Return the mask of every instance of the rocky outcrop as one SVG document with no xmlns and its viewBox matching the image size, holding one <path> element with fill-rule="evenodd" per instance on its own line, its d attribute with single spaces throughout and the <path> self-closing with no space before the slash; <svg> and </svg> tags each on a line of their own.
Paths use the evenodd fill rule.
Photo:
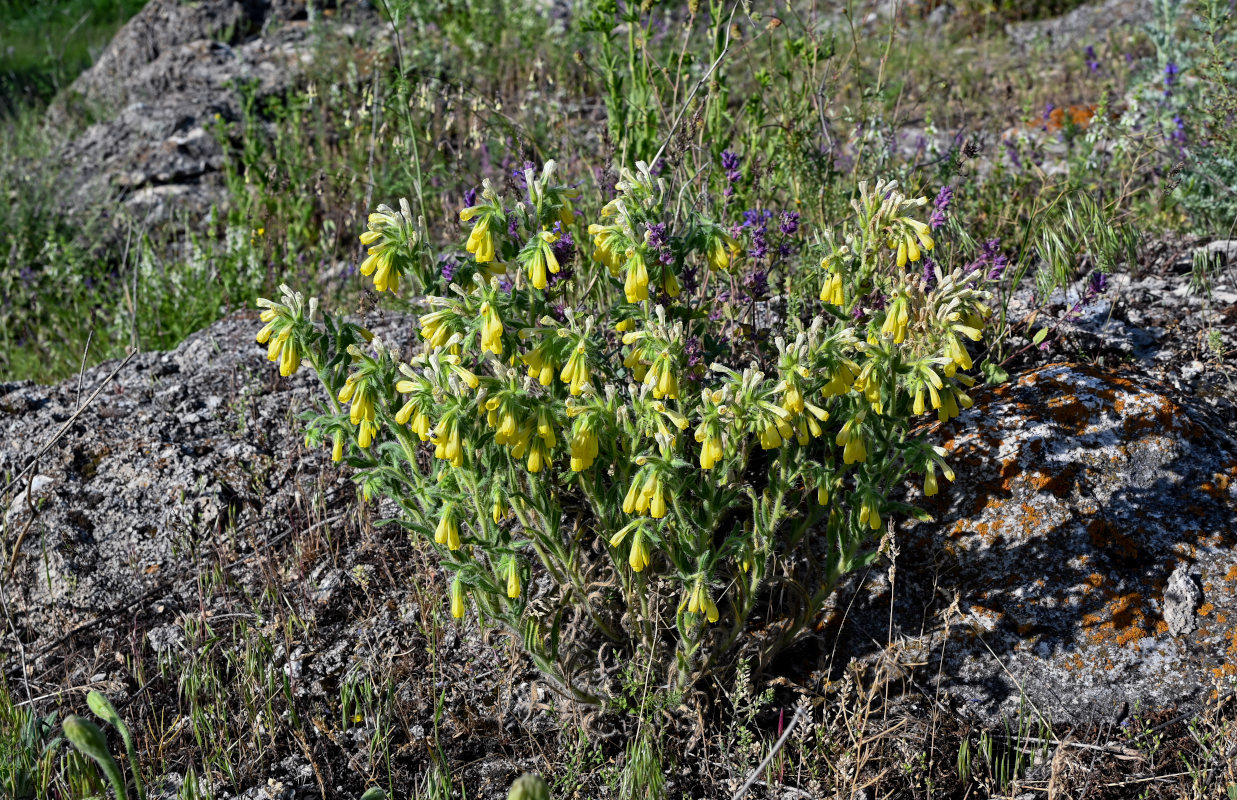
<svg viewBox="0 0 1237 800">
<path fill-rule="evenodd" d="M 69 207 L 80 210 L 119 200 L 139 225 L 149 229 L 181 216 L 201 220 L 211 207 L 227 201 L 223 178 L 224 153 L 220 141 L 228 136 L 227 126 L 240 122 L 245 93 L 260 107 L 263 100 L 290 92 L 313 59 L 319 37 L 354 37 L 359 28 L 333 15 L 331 25 L 312 24 L 307 2 L 251 0 L 153 0 L 118 33 L 93 67 L 78 77 L 47 111 L 50 128 L 72 130 L 89 121 L 82 133 L 62 147 L 57 157 L 67 170 L 66 182 L 74 188 Z M 368 18 L 366 9 L 351 3 L 338 10 L 349 19 Z"/>
<path fill-rule="evenodd" d="M 891 598 L 898 658 L 930 665 L 917 678 L 965 711 L 989 719 L 1015 711 L 1023 698 L 1057 721 L 1111 719 L 1123 709 L 1189 703 L 1237 674 L 1237 444 L 1207 405 L 1171 397 L 1171 390 L 1138 374 L 1059 363 L 1033 370 L 1002 387 L 976 391 L 976 406 L 933 434 L 947 446 L 958 478 L 925 504 L 936 521 L 907 526 L 899 535 L 894 585 L 885 571 L 839 597 L 840 658 L 874 656 L 874 642 L 887 642 Z M 307 369 L 291 380 L 280 379 L 253 338 L 257 315 L 246 311 L 193 336 L 172 352 L 141 354 L 126 366 L 42 459 L 6 510 L 7 531 L 27 530 L 13 598 L 32 652 L 88 621 L 124 608 L 154 590 L 191 604 L 194 548 L 230 542 L 239 552 L 307 528 L 356 504 L 348 473 L 331 465 L 324 450 L 306 450 L 293 420 L 320 398 Z M 0 469 L 16 475 L 35 447 L 70 419 L 78 404 L 78 381 L 50 388 L 26 384 L 0 385 Z M 372 327 L 389 342 L 410 348 L 416 336 L 410 319 L 392 316 Z M 306 592 L 331 592 L 331 584 L 309 564 Z M 83 396 L 112 369 L 106 364 L 85 373 Z"/>
<path fill-rule="evenodd" d="M 1152 3 L 1147 0 L 1105 0 L 1105 2 L 1085 4 L 1061 16 L 1039 21 L 1007 25 L 1007 33 L 1012 43 L 1026 48 L 1038 40 L 1045 40 L 1053 51 L 1062 52 L 1100 43 L 1112 33 L 1121 32 L 1128 36 L 1139 32 L 1152 14 Z"/>
<path fill-rule="evenodd" d="M 920 679 L 954 701 L 957 709 L 990 721 L 1032 707 L 1058 723 L 1114 722 L 1131 708 L 1158 709 L 1197 702 L 1237 681 L 1237 442 L 1209 409 L 1171 399 L 1168 389 L 1136 374 L 1060 363 L 1037 369 L 1002 387 L 976 392 L 976 406 L 936 432 L 950 453 L 958 478 L 939 496 L 920 501 L 936 521 L 911 525 L 900 534 L 895 585 L 883 574 L 864 587 L 866 611 L 849 615 L 856 630 L 842 630 L 859 648 L 886 639 L 891 596 L 895 610 L 893 637 L 902 659 L 925 665 Z"/>
<path fill-rule="evenodd" d="M 303 518 L 311 495 L 327 503 L 325 513 L 337 512 L 344 498 L 354 499 L 348 476 L 331 466 L 328 453 L 306 449 L 295 416 L 319 400 L 321 386 L 304 370 L 292 379 L 281 379 L 252 339 L 259 324 L 256 313 L 242 311 L 189 338 L 173 352 L 140 354 L 124 367 L 10 494 L 5 520 L 11 546 L 19 531 L 27 529 L 17 571 L 27 625 L 53 639 L 85 620 L 123 608 L 170 577 L 186 575 L 188 552 L 226 528 L 246 531 L 245 539 L 269 541 L 287 533 L 287 520 Z M 79 404 L 116 366 L 107 364 L 86 371 L 80 393 L 76 378 L 52 389 L 30 383 L 0 384 L 0 474 L 15 475 L 26 468 L 34 451 L 71 419 Z M 392 318 L 378 327 L 392 343 L 415 331 L 407 320 Z"/>
</svg>

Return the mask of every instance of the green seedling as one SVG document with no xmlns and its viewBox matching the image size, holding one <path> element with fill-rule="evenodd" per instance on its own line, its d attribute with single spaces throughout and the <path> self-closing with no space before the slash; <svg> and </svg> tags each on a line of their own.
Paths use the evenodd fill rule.
<svg viewBox="0 0 1237 800">
<path fill-rule="evenodd" d="M 140 800 L 145 800 L 144 785 L 139 770 L 136 750 L 131 733 L 109 700 L 103 695 L 96 691 L 91 691 L 87 697 L 87 702 L 92 712 L 102 720 L 116 728 L 122 738 L 133 773 L 136 790 Z"/>
<path fill-rule="evenodd" d="M 111 783 L 117 800 L 127 800 L 124 781 L 119 767 L 108 751 L 106 737 L 100 728 L 92 722 L 76 715 L 70 715 L 63 721 L 63 731 L 70 742 L 77 750 L 95 761 Z"/>
</svg>

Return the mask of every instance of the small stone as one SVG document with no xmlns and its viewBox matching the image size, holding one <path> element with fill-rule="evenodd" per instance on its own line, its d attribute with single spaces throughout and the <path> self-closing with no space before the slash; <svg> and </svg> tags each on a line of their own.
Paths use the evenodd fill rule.
<svg viewBox="0 0 1237 800">
<path fill-rule="evenodd" d="M 1172 635 L 1179 636 L 1193 631 L 1197 627 L 1196 612 L 1202 601 L 1202 593 L 1189 573 L 1187 565 L 1182 562 L 1171 575 L 1164 593 L 1164 605 L 1163 616 Z"/>
</svg>

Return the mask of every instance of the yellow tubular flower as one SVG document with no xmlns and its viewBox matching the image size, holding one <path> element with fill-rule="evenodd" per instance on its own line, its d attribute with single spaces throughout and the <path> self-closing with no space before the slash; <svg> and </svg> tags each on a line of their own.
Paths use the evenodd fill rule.
<svg viewBox="0 0 1237 800">
<path fill-rule="evenodd" d="M 668 398 L 673 399 L 678 399 L 678 383 L 673 371 L 670 355 L 662 355 L 657 358 L 653 366 L 652 372 L 647 374 L 647 379 L 643 381 L 653 386 L 653 395 L 654 399 Z"/>
<path fill-rule="evenodd" d="M 454 467 L 461 467 L 463 463 L 463 448 L 461 444 L 457 414 L 449 411 L 440 421 L 434 430 L 430 440 L 435 446 L 435 457 L 441 459 L 449 461 Z"/>
<path fill-rule="evenodd" d="M 550 344 L 552 340 L 546 339 L 541 342 L 534 349 L 520 357 L 528 367 L 528 373 L 529 377 L 537 379 L 541 386 L 548 386 L 552 383 L 555 370 L 555 366 L 550 356 Z"/>
<path fill-rule="evenodd" d="M 663 275 L 662 286 L 667 295 L 673 298 L 678 297 L 681 292 L 681 288 L 677 276 L 673 273 L 668 266 L 663 266 Z"/>
<path fill-rule="evenodd" d="M 624 513 L 633 514 L 636 510 L 636 506 L 640 493 L 640 488 L 643 484 L 643 470 L 637 472 L 624 498 L 622 509 Z"/>
<path fill-rule="evenodd" d="M 515 558 L 511 558 L 508 563 L 507 578 L 507 594 L 509 598 L 514 599 L 518 598 L 521 593 L 521 584 L 519 574 L 518 563 Z"/>
<path fill-rule="evenodd" d="M 372 442 L 373 437 L 377 430 L 377 423 L 367 419 L 363 419 L 360 423 L 358 429 L 358 444 L 362 449 L 367 448 Z"/>
<path fill-rule="evenodd" d="M 846 394 L 850 391 L 855 379 L 855 374 L 858 369 L 857 365 L 843 360 L 832 374 L 830 380 L 822 389 L 823 396 L 828 397 Z"/>
<path fill-rule="evenodd" d="M 342 431 L 336 430 L 333 435 L 332 461 L 337 462 L 341 461 L 344 453 L 344 437 Z"/>
<path fill-rule="evenodd" d="M 599 453 L 599 444 L 597 435 L 592 429 L 591 420 L 582 418 L 576 422 L 572 437 L 569 443 L 570 453 L 570 468 L 574 471 L 579 472 L 591 466 Z"/>
<path fill-rule="evenodd" d="M 853 419 L 846 422 L 838 433 L 835 441 L 837 445 L 844 447 L 844 463 L 848 465 L 857 462 L 864 462 L 866 458 L 866 446 L 862 434 L 858 429 L 858 422 Z"/>
<path fill-rule="evenodd" d="M 476 263 L 485 264 L 495 259 L 495 246 L 494 235 L 491 229 L 491 214 L 484 214 L 474 226 L 467 241 L 466 251 L 474 255 Z M 465 214 L 471 209 L 466 209 L 461 215 L 461 220 L 465 221 L 472 216 L 466 218 Z"/>
<path fill-rule="evenodd" d="M 910 218 L 904 218 L 903 221 L 913 229 L 924 251 L 931 251 L 934 247 L 934 241 L 931 235 L 929 225 Z"/>
<path fill-rule="evenodd" d="M 626 301 L 632 303 L 648 300 L 648 285 L 649 279 L 646 262 L 642 253 L 639 249 L 634 249 L 628 259 L 626 266 L 626 276 L 624 286 Z"/>
<path fill-rule="evenodd" d="M 909 318 L 906 296 L 898 294 L 894 299 L 887 311 L 884 323 L 881 329 L 881 334 L 893 335 L 895 344 L 901 344 L 905 339 Z"/>
<path fill-rule="evenodd" d="M 864 496 L 861 506 L 859 518 L 860 524 L 867 523 L 873 531 L 879 530 L 881 523 L 881 519 L 876 498 L 870 494 Z"/>
<path fill-rule="evenodd" d="M 925 496 L 930 497 L 938 494 L 938 485 L 935 473 L 935 467 L 933 463 L 929 461 L 924 480 L 924 484 L 923 491 Z"/>
<path fill-rule="evenodd" d="M 706 259 L 711 270 L 726 270 L 730 265 L 732 259 L 738 256 L 742 251 L 737 241 L 717 227 L 708 241 L 706 248 Z"/>
<path fill-rule="evenodd" d="M 946 355 L 959 367 L 965 370 L 971 369 L 973 365 L 966 347 L 952 334 L 947 337 L 946 346 Z"/>
<path fill-rule="evenodd" d="M 702 469 L 710 470 L 723 459 L 724 452 L 722 447 L 720 426 L 716 424 L 703 423 L 695 430 L 695 440 L 702 444 L 699 462 Z"/>
<path fill-rule="evenodd" d="M 590 383 L 590 373 L 587 365 L 586 352 L 586 342 L 582 339 L 573 350 L 559 377 L 562 382 L 569 384 L 571 396 L 579 396 L 583 391 L 584 387 Z"/>
<path fill-rule="evenodd" d="M 629 564 L 634 572 L 641 572 L 650 562 L 650 554 L 647 544 L 644 540 L 644 533 L 642 528 L 637 530 L 632 542 L 631 550 L 629 556 Z"/>
<path fill-rule="evenodd" d="M 458 523 L 455 517 L 455 506 L 449 502 L 445 507 L 436 528 L 435 535 L 435 542 L 441 545 L 446 544 L 451 551 L 458 550 L 461 546 Z"/>
<path fill-rule="evenodd" d="M 822 506 L 828 505 L 830 494 L 827 485 L 822 483 L 817 486 L 817 493 L 816 495 L 818 504 Z"/>
<path fill-rule="evenodd" d="M 635 326 L 635 321 L 632 319 L 625 319 L 618 322 L 614 327 L 615 331 L 619 333 L 624 333 L 633 330 Z M 266 341 L 263 339 L 259 339 L 260 342 Z"/>
<path fill-rule="evenodd" d="M 529 453 L 527 461 L 527 467 L 530 473 L 539 473 L 544 466 L 548 466 L 550 463 L 548 448 L 543 437 L 538 436 L 532 438 L 531 443 L 528 449 Z"/>
<path fill-rule="evenodd" d="M 716 623 L 720 616 L 717 608 L 704 584 L 703 579 L 697 579 L 691 594 L 687 609 L 689 613 L 704 614 L 710 623 Z"/>
<path fill-rule="evenodd" d="M 450 589 L 450 600 L 452 616 L 457 619 L 461 618 L 465 615 L 466 607 L 465 592 L 463 583 L 458 576 L 453 580 Z"/>
<path fill-rule="evenodd" d="M 659 519 L 666 517 L 667 509 L 663 484 L 659 475 L 657 475 L 653 494 L 650 501 L 649 512 L 651 517 Z"/>
<path fill-rule="evenodd" d="M 443 347 L 450 338 L 453 332 L 449 323 L 454 317 L 454 311 L 444 309 L 420 316 L 420 335 L 435 349 Z"/>
<path fill-rule="evenodd" d="M 480 311 L 482 323 L 481 334 L 481 348 L 483 352 L 488 351 L 496 355 L 501 356 L 503 349 L 501 338 L 504 328 L 497 311 L 489 301 L 482 302 Z"/>
<path fill-rule="evenodd" d="M 506 515 L 508 510 L 500 498 L 495 498 L 492 507 L 492 517 L 495 525 L 499 524 Z"/>
</svg>

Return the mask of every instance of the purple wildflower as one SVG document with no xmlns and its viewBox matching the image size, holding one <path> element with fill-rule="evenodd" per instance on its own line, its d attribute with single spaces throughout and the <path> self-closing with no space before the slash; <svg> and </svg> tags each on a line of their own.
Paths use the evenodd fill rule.
<svg viewBox="0 0 1237 800">
<path fill-rule="evenodd" d="M 505 293 L 510 293 L 513 287 L 512 281 L 504 277 L 499 279 L 498 284 L 498 288 Z"/>
<path fill-rule="evenodd" d="M 1096 298 L 1104 293 L 1107 287 L 1108 279 L 1107 274 L 1099 270 L 1095 270 L 1091 274 L 1084 297 L 1084 303 L 1089 305 Z"/>
<path fill-rule="evenodd" d="M 726 176 L 728 183 L 723 192 L 724 196 L 728 198 L 734 195 L 734 186 L 741 178 L 741 173 L 739 169 L 740 160 L 737 154 L 729 151 L 724 151 L 721 158 L 722 166 L 726 172 Z"/>
<path fill-rule="evenodd" d="M 1005 139 L 1003 143 L 1008 157 L 1010 161 L 1016 169 L 1021 169 L 1022 165 L 1021 158 L 1017 147 L 1011 139 Z"/>
<path fill-rule="evenodd" d="M 1085 49 L 1085 55 L 1089 69 L 1092 73 L 1099 71 L 1100 65 L 1097 58 L 1096 52 L 1093 46 L 1089 45 Z"/>
<path fill-rule="evenodd" d="M 929 228 L 936 229 L 946 221 L 949 207 L 954 193 L 953 188 L 947 184 L 941 188 L 934 202 L 933 211 L 929 220 Z"/>
<path fill-rule="evenodd" d="M 528 169 L 536 170 L 536 163 L 529 161 L 525 161 L 522 167 L 512 170 L 512 176 L 517 184 L 522 188 L 527 189 L 527 180 L 525 174 Z"/>
<path fill-rule="evenodd" d="M 477 201 L 477 190 L 474 188 L 470 188 L 464 191 L 464 207 L 470 207 L 475 206 Z"/>
<path fill-rule="evenodd" d="M 752 244 L 749 253 L 752 259 L 756 260 L 760 260 L 766 257 L 768 253 L 768 245 L 766 239 L 766 225 L 762 225 L 754 230 L 752 237 Z"/>
<path fill-rule="evenodd" d="M 925 291 L 931 291 L 936 282 L 935 264 L 933 260 L 930 256 L 925 255 L 923 258 L 923 283 Z"/>
<path fill-rule="evenodd" d="M 999 237 L 986 241 L 981 247 L 981 251 L 978 259 L 968 264 L 965 269 L 969 273 L 977 273 L 969 277 L 973 280 L 978 277 L 979 272 L 986 271 L 986 279 L 994 280 L 1000 277 L 1009 265 L 1008 257 L 1001 250 Z"/>
<path fill-rule="evenodd" d="M 667 227 L 666 223 L 653 223 L 648 226 L 648 231 L 647 242 L 650 247 L 658 251 L 666 245 L 665 238 Z"/>
<path fill-rule="evenodd" d="M 509 220 L 508 225 L 508 236 L 513 239 L 519 239 L 519 223 L 520 221 L 511 209 L 505 209 Z"/>
<path fill-rule="evenodd" d="M 744 220 L 741 227 L 757 227 L 766 224 L 773 216 L 773 211 L 766 209 L 750 209 L 743 212 Z"/>
<path fill-rule="evenodd" d="M 1165 68 L 1165 75 L 1164 82 L 1166 89 L 1174 84 L 1179 73 L 1179 68 L 1175 63 L 1169 62 Z"/>
<path fill-rule="evenodd" d="M 701 342 L 698 337 L 688 337 L 684 345 L 684 350 L 687 357 L 687 365 L 689 369 L 693 368 L 702 362 L 704 354 Z"/>
<path fill-rule="evenodd" d="M 1043 123 L 1042 130 L 1047 131 L 1048 122 L 1051 118 L 1052 113 L 1055 109 L 1055 105 L 1050 102 L 1046 103 L 1042 118 Z"/>
<path fill-rule="evenodd" d="M 768 291 L 768 276 L 766 270 L 755 270 L 744 277 L 743 284 L 750 300 L 757 301 L 764 299 Z"/>
<path fill-rule="evenodd" d="M 1180 145 L 1184 145 L 1186 141 L 1185 123 L 1181 116 L 1175 115 L 1173 119 L 1176 128 L 1170 134 L 1170 139 Z"/>
<path fill-rule="evenodd" d="M 575 249 L 574 239 L 569 231 L 561 234 L 559 238 L 551 245 L 551 249 L 560 264 L 569 261 L 574 257 Z M 555 228 L 559 227 L 557 222 Z"/>
<path fill-rule="evenodd" d="M 449 257 L 442 260 L 441 273 L 443 279 L 448 284 L 453 280 L 458 267 L 455 259 Z"/>
<path fill-rule="evenodd" d="M 796 212 L 783 212 L 780 227 L 780 231 L 783 235 L 788 236 L 794 235 L 798 230 L 800 222 L 800 214 Z"/>
</svg>

